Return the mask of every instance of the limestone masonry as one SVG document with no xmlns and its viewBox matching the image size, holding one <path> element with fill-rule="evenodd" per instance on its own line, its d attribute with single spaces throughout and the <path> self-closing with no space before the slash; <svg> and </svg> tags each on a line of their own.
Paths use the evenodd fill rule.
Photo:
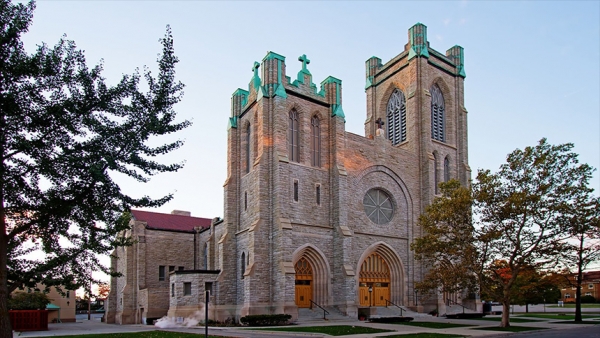
<svg viewBox="0 0 600 338">
<path fill-rule="evenodd" d="M 464 106 L 464 60 L 462 47 L 454 46 L 442 54 L 429 47 L 426 26 L 417 24 L 408 31 L 408 42 L 401 53 L 386 63 L 375 57 L 366 60 L 366 85 L 367 105 L 364 137 L 346 132 L 341 80 L 329 76 L 318 87 L 314 84 L 306 55 L 299 56 L 298 75 L 288 76 L 285 57 L 270 51 L 255 67 L 247 90 L 239 89 L 233 93 L 228 127 L 227 178 L 224 187 L 224 218 L 212 220 L 210 227 L 197 229 L 193 235 L 167 231 L 152 236 L 155 244 L 150 245 L 147 228 L 145 252 L 126 253 L 129 248 L 118 248 L 114 265 L 127 276 L 112 282 L 108 320 L 130 323 L 161 316 L 184 317 L 204 308 L 204 291 L 210 289 L 209 318 L 221 321 L 251 314 L 286 313 L 298 318 L 299 309 L 316 304 L 355 318 L 364 309 L 382 307 L 392 303 L 419 311 L 429 311 L 437 307 L 444 313 L 444 298 L 451 297 L 460 303 L 464 295 L 445 295 L 421 300 L 414 290 L 415 283 L 421 280 L 425 272 L 410 250 L 411 241 L 420 236 L 418 217 L 437 194 L 437 183 L 454 178 L 467 186 L 471 173 L 468 163 L 467 130 L 467 111 Z M 184 266 L 170 274 L 159 283 L 159 266 Z M 131 284 L 130 274 L 143 278 L 146 286 Z M 132 229 L 131 235 L 141 243 L 143 234 Z M 121 302 L 132 301 L 128 309 Z"/>
</svg>

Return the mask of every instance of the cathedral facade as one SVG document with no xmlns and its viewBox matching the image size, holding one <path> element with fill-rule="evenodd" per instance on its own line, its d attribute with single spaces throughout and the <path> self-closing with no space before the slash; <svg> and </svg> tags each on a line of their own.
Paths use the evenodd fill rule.
<svg viewBox="0 0 600 338">
<path fill-rule="evenodd" d="M 297 316 L 299 308 L 315 306 L 333 307 L 349 316 L 356 316 L 360 308 L 385 306 L 391 303 L 425 312 L 442 304 L 441 299 L 420 300 L 413 286 L 424 277 L 425 272 L 410 250 L 410 243 L 422 233 L 417 224 L 419 216 L 438 193 L 437 183 L 454 178 L 466 185 L 470 178 L 467 141 L 467 112 L 464 106 L 464 70 L 463 47 L 455 46 L 441 54 L 428 46 L 426 25 L 417 24 L 408 31 L 408 42 L 401 53 L 385 64 L 375 56 L 366 61 L 366 87 L 367 105 L 364 137 L 346 131 L 342 97 L 342 80 L 329 76 L 317 87 L 308 68 L 309 60 L 305 55 L 299 57 L 301 69 L 294 78 L 286 73 L 286 57 L 269 51 L 260 64 L 256 62 L 248 90 L 237 89 L 232 96 L 228 130 L 227 177 L 224 187 L 224 217 L 203 234 L 205 271 L 198 271 L 194 283 L 199 285 L 198 295 L 206 288 L 211 288 L 210 314 L 217 320 L 250 314 L 285 313 Z M 178 283 L 195 275 L 175 273 L 170 280 Z M 172 296 L 170 313 L 176 316 L 177 301 Z"/>
<path fill-rule="evenodd" d="M 210 319 L 220 321 L 252 314 L 289 314 L 297 319 L 302 308 L 317 307 L 329 308 L 351 317 L 385 306 L 399 306 L 421 312 L 435 309 L 445 314 L 447 298 L 464 303 L 461 295 L 418 295 L 414 287 L 426 274 L 422 263 L 416 260 L 409 245 L 422 234 L 417 218 L 439 193 L 438 183 L 454 178 L 467 186 L 471 173 L 468 163 L 467 112 L 464 106 L 464 67 L 463 48 L 455 45 L 443 54 L 429 47 L 426 26 L 417 24 L 408 30 L 408 42 L 401 53 L 386 63 L 374 56 L 366 61 L 366 116 L 364 137 L 346 131 L 342 95 L 342 80 L 329 76 L 316 88 L 305 55 L 300 56 L 301 68 L 295 77 L 288 76 L 285 56 L 270 51 L 260 63 L 255 62 L 248 90 L 238 89 L 232 95 L 228 129 L 227 178 L 224 187 L 224 216 L 198 226 L 179 216 L 141 215 L 139 228 L 147 232 L 159 230 L 162 246 L 146 245 L 136 254 L 116 253 L 113 266 L 124 275 L 113 279 L 108 308 L 108 322 L 137 323 L 165 315 L 179 319 L 207 310 Z M 185 247 L 166 228 L 188 229 Z M 131 233 L 139 243 L 149 242 L 147 233 Z M 165 261 L 164 250 L 176 252 Z M 139 260 L 139 252 L 152 259 Z"/>
</svg>

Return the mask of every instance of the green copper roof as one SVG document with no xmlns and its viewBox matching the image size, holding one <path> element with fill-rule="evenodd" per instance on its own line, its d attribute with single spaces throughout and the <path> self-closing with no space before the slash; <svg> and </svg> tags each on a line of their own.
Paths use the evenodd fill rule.
<svg viewBox="0 0 600 338">
<path fill-rule="evenodd" d="M 285 57 L 279 54 L 269 51 L 267 55 L 263 58 L 263 62 L 264 61 L 275 59 L 282 61 L 285 61 Z"/>
<path fill-rule="evenodd" d="M 422 56 L 426 58 L 430 58 L 429 57 L 427 42 L 427 27 L 421 23 L 417 23 L 409 29 L 409 41 L 411 46 L 408 57 L 409 60 L 416 56 Z"/>
</svg>

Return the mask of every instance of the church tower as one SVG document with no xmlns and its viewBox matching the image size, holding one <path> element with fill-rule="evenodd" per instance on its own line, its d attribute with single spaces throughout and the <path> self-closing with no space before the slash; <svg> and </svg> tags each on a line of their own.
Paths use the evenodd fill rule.
<svg viewBox="0 0 600 338">
<path fill-rule="evenodd" d="M 467 123 L 463 92 L 464 70 L 463 49 L 458 46 L 451 47 L 445 55 L 430 48 L 425 25 L 417 24 L 410 29 L 404 51 L 385 64 L 375 56 L 366 61 L 367 116 L 364 137 L 345 131 L 346 118 L 342 106 L 342 80 L 329 76 L 316 87 L 309 69 L 310 60 L 303 54 L 294 66 L 300 69 L 294 77 L 286 75 L 286 57 L 273 52 L 254 64 L 248 90 L 238 89 L 233 93 L 228 128 L 227 178 L 225 184 L 225 214 L 222 222 L 214 224 L 206 238 L 205 261 L 209 262 L 207 268 L 220 271 L 213 287 L 215 320 L 252 314 L 284 313 L 302 317 L 302 309 L 316 305 L 336 310 L 350 317 L 392 304 L 422 311 L 444 304 L 439 300 L 420 302 L 414 290 L 414 284 L 422 279 L 424 272 L 410 250 L 410 243 L 421 234 L 416 220 L 436 195 L 438 183 L 454 178 L 466 185 L 470 178 L 467 153 Z"/>
</svg>

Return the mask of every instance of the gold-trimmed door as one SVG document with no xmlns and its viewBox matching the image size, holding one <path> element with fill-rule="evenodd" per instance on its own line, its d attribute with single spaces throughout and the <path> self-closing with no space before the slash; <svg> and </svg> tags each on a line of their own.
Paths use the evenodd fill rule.
<svg viewBox="0 0 600 338">
<path fill-rule="evenodd" d="M 310 307 L 310 300 L 312 300 L 312 294 L 313 272 L 312 268 L 309 262 L 303 257 L 295 265 L 295 297 L 296 305 L 301 308 L 306 308 Z"/>
<path fill-rule="evenodd" d="M 388 264 L 385 261 L 379 254 L 373 253 L 362 262 L 359 278 L 359 300 L 360 306 L 386 306 L 386 300 L 390 300 L 390 272 Z"/>
</svg>

